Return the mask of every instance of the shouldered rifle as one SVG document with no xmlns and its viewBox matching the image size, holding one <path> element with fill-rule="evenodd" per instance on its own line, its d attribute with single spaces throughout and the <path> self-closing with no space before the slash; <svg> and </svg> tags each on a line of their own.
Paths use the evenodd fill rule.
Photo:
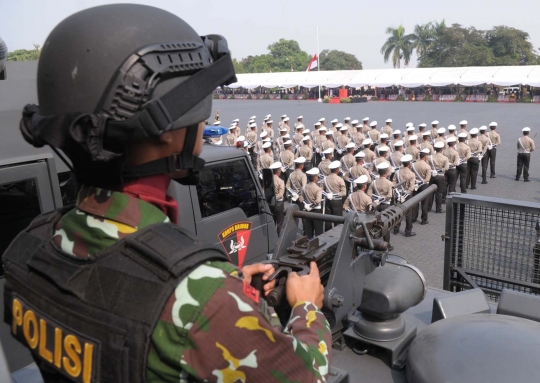
<svg viewBox="0 0 540 383">
<path fill-rule="evenodd" d="M 277 280 L 276 286 L 266 298 L 269 305 L 274 307 L 283 324 L 289 319 L 291 310 L 286 299 L 286 281 L 289 274 L 294 271 L 300 275 L 309 275 L 311 261 L 315 261 L 319 269 L 322 284 L 325 288 L 322 310 L 329 322 L 333 335 L 347 328 L 347 321 L 361 305 L 365 277 L 377 267 L 385 264 L 389 244 L 382 239 L 412 208 L 437 190 L 437 185 L 432 185 L 425 190 L 399 206 L 393 206 L 377 214 L 348 212 L 344 217 L 299 211 L 297 205 L 290 205 L 287 209 L 282 233 L 271 259 L 263 262 L 274 265 L 275 271 L 267 281 Z M 295 219 L 301 218 L 342 224 L 310 240 L 304 236 L 297 240 L 298 226 Z M 252 283 L 262 293 L 262 275 L 253 276 Z"/>
</svg>

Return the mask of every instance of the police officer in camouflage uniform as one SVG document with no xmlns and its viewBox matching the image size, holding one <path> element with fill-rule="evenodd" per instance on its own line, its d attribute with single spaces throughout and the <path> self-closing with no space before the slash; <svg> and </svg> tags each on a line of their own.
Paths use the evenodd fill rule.
<svg viewBox="0 0 540 383">
<path fill-rule="evenodd" d="M 270 325 L 267 304 L 249 284 L 253 275 L 261 273 L 264 279 L 273 268 L 259 264 L 240 268 L 228 262 L 226 255 L 175 224 L 178 216 L 178 204 L 165 194 L 172 178 L 184 184 L 197 184 L 197 173 L 204 165 L 202 158 L 204 120 L 210 116 L 213 89 L 237 81 L 225 38 L 215 35 L 201 37 L 179 17 L 154 7 L 120 3 L 87 9 L 67 18 L 52 31 L 42 49 L 38 71 L 38 98 L 41 106 L 25 106 L 20 128 L 26 140 L 38 147 L 48 144 L 60 149 L 69 158 L 81 187 L 76 205 L 38 217 L 14 241 L 3 255 L 6 283 L 4 292 L 8 309 L 5 317 L 15 337 L 30 348 L 45 382 L 223 382 L 246 381 L 259 382 L 324 381 L 329 373 L 331 337 L 328 323 L 320 310 L 324 292 L 315 262 L 308 277 L 289 274 L 286 296 L 293 312 L 283 331 Z M 185 68 L 171 73 L 168 63 L 160 67 L 157 55 L 175 60 L 182 54 Z M 33 327 L 33 338 L 24 337 L 23 318 Z M 128 110 L 117 102 L 125 90 L 130 102 Z M 266 294 L 274 287 L 269 282 L 262 291 Z M 139 62 L 146 62 L 144 72 Z"/>
</svg>

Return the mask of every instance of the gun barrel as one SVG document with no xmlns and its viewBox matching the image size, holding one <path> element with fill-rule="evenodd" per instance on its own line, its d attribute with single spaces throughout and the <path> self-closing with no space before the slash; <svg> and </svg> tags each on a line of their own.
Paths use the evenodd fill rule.
<svg viewBox="0 0 540 383">
<path fill-rule="evenodd" d="M 327 214 L 313 213 L 302 211 L 294 211 L 292 215 L 296 218 L 301 218 L 328 222 L 341 224 L 345 222 L 345 217 L 336 216 Z"/>
<path fill-rule="evenodd" d="M 405 214 L 413 207 L 419 203 L 437 190 L 437 184 L 436 186 L 435 184 L 430 186 L 426 189 L 414 196 L 410 199 L 402 204 L 400 207 L 404 210 L 404 214 Z"/>
</svg>

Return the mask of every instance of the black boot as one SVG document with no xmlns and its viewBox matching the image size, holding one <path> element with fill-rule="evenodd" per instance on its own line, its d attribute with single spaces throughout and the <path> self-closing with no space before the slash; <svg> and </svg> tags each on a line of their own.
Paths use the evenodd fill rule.
<svg viewBox="0 0 540 383">
<path fill-rule="evenodd" d="M 411 231 L 409 232 L 405 232 L 405 237 L 411 237 L 416 235 L 416 233 Z"/>
<path fill-rule="evenodd" d="M 482 180 L 481 184 L 487 184 L 489 183 L 485 180 Z"/>
</svg>

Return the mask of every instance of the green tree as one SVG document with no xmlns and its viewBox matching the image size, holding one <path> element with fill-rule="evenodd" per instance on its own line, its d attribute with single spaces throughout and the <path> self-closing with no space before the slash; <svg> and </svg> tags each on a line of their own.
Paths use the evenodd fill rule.
<svg viewBox="0 0 540 383">
<path fill-rule="evenodd" d="M 246 73 L 246 71 L 242 62 L 238 62 L 238 60 L 234 58 L 232 60 L 235 72 L 235 73 L 239 74 L 242 73 Z"/>
<path fill-rule="evenodd" d="M 427 24 L 421 25 L 416 25 L 414 31 L 413 37 L 412 39 L 414 48 L 418 57 L 421 57 L 431 45 L 434 41 L 435 35 L 434 27 L 432 22 L 428 22 Z"/>
<path fill-rule="evenodd" d="M 8 53 L 7 60 L 8 61 L 37 61 L 39 58 L 41 50 L 39 45 L 35 44 L 33 44 L 35 49 L 31 50 L 21 49 L 13 51 Z"/>
<path fill-rule="evenodd" d="M 362 63 L 352 54 L 337 50 L 330 50 L 326 49 L 321 52 L 319 56 L 319 64 L 322 70 L 362 70 Z"/>
<path fill-rule="evenodd" d="M 521 30 L 505 26 L 496 26 L 491 30 L 486 32 L 486 39 L 490 48 L 492 49 L 495 60 L 495 65 L 531 65 L 538 64 L 538 57 L 532 45 L 529 41 L 529 34 Z"/>
<path fill-rule="evenodd" d="M 388 27 L 385 32 L 390 35 L 385 43 L 381 48 L 381 52 L 384 56 L 384 62 L 387 63 L 391 55 L 394 68 L 400 68 L 401 59 L 403 59 L 405 66 L 409 64 L 410 59 L 413 48 L 413 34 L 406 35 L 404 27 L 401 25 L 396 28 Z"/>
<path fill-rule="evenodd" d="M 309 63 L 311 58 L 305 51 L 301 50 L 298 41 L 282 39 L 268 46 L 268 49 L 272 58 L 272 70 L 278 72 L 291 71 L 291 67 L 295 71 L 304 71 Z"/>
</svg>

